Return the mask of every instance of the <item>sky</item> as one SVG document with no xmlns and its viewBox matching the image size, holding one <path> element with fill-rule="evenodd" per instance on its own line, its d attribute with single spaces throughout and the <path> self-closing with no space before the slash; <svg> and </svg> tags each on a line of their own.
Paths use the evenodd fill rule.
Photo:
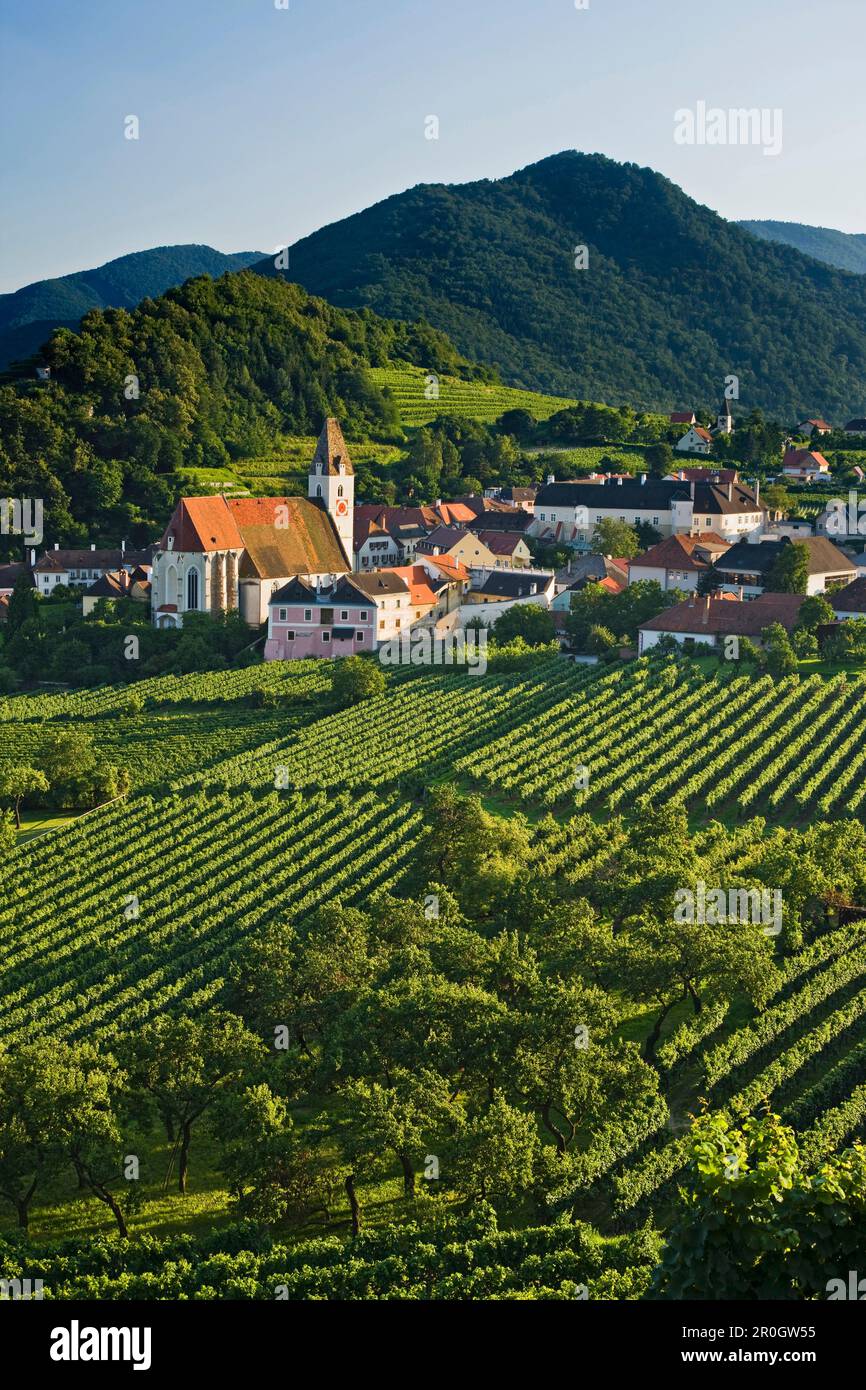
<svg viewBox="0 0 866 1390">
<path fill-rule="evenodd" d="M 224 251 L 259 250 L 267 253 L 416 183 L 497 178 L 566 148 L 651 166 L 726 218 L 773 218 L 866 233 L 866 82 L 866 0 L 527 0 L 57 0 L 2 0 L 0 7 L 0 291 L 89 267 L 149 246 L 201 241 Z M 687 126 L 677 112 L 697 113 L 701 102 L 710 110 L 765 110 L 765 143 L 677 143 Z M 138 119 L 138 139 L 126 139 L 130 115 Z M 439 138 L 428 138 L 435 115 Z"/>
</svg>

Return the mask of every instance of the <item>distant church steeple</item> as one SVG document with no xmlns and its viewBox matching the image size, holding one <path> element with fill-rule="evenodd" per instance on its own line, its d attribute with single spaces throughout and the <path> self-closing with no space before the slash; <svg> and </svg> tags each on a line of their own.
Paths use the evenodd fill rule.
<svg viewBox="0 0 866 1390">
<path fill-rule="evenodd" d="M 308 483 L 308 497 L 322 501 L 336 528 L 350 564 L 353 556 L 354 470 L 339 422 L 336 418 L 330 417 L 325 420 L 310 468 Z"/>
<path fill-rule="evenodd" d="M 733 431 L 733 419 L 730 401 L 726 396 L 723 401 L 721 410 L 717 418 L 716 426 L 714 432 L 718 434 L 730 435 Z"/>
</svg>

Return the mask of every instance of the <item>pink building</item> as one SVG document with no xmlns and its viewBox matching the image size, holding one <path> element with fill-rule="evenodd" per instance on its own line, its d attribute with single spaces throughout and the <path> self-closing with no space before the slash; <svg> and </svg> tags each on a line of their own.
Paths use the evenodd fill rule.
<svg viewBox="0 0 866 1390">
<path fill-rule="evenodd" d="M 268 612 L 268 635 L 264 652 L 266 660 L 281 660 L 340 657 L 375 652 L 377 646 L 376 603 L 347 575 L 317 585 L 296 577 L 270 597 Z"/>
</svg>

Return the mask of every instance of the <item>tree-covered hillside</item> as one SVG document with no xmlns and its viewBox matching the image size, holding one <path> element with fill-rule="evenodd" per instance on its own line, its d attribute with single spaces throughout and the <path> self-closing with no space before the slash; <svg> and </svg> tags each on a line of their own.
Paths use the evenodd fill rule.
<svg viewBox="0 0 866 1390">
<path fill-rule="evenodd" d="M 409 325 L 334 308 L 295 286 L 245 272 L 195 279 L 157 299 L 144 299 L 137 309 L 94 310 L 85 315 L 78 333 L 60 328 L 42 351 L 52 379 L 44 384 L 28 376 L 0 388 L 0 496 L 44 499 L 46 540 L 75 544 L 126 539 L 140 545 L 158 535 L 173 505 L 180 467 L 215 467 L 272 450 L 283 434 L 316 435 L 326 415 L 339 415 L 349 435 L 399 430 L 398 408 L 372 380 L 366 369 L 402 360 L 454 375 L 475 375 L 443 335 L 423 325 Z"/>
<path fill-rule="evenodd" d="M 457 186 L 421 185 L 317 232 L 291 247 L 289 276 L 335 304 L 368 307 L 401 318 L 422 317 L 449 334 L 464 354 L 496 365 L 511 384 L 646 409 L 672 409 L 719 397 L 727 373 L 739 376 L 742 403 L 792 420 L 818 409 L 829 418 L 862 411 L 866 393 L 866 284 L 810 259 L 789 247 L 765 243 L 694 202 L 668 180 L 648 169 L 570 151 L 551 157 L 498 181 L 486 180 Z M 588 247 L 588 267 L 575 269 L 575 247 Z M 279 274 L 270 260 L 256 267 L 266 274 Z"/>
<path fill-rule="evenodd" d="M 763 240 L 789 245 L 818 260 L 853 273 L 866 274 L 866 233 L 857 234 L 797 223 L 768 220 L 744 220 L 738 224 Z"/>
<path fill-rule="evenodd" d="M 248 266 L 260 258 L 257 252 L 222 253 L 207 245 L 185 244 L 152 248 L 123 256 L 96 268 L 32 283 L 14 292 L 0 295 L 0 367 L 36 352 L 56 326 L 74 327 L 85 313 L 94 308 L 121 307 L 132 309 L 144 298 L 156 296 L 190 278 L 204 274 L 215 276 Z"/>
</svg>

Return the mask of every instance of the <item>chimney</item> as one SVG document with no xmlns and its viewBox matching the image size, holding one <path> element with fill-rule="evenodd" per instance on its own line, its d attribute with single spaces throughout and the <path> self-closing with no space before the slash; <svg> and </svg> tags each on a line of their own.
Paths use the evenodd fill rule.
<svg viewBox="0 0 866 1390">
<path fill-rule="evenodd" d="M 702 621 L 703 625 L 707 625 L 710 609 L 710 597 L 708 594 L 706 597 Z"/>
<path fill-rule="evenodd" d="M 55 542 L 54 545 L 54 549 L 55 551 L 59 550 L 59 543 Z"/>
<path fill-rule="evenodd" d="M 760 505 L 760 479 L 756 477 L 755 484 L 755 490 L 756 504 Z"/>
<path fill-rule="evenodd" d="M 546 485 L 549 486 L 553 485 L 555 481 L 554 474 L 548 474 L 546 480 Z"/>
<path fill-rule="evenodd" d="M 733 483 L 729 481 L 728 488 L 728 500 L 732 502 L 733 494 Z"/>
<path fill-rule="evenodd" d="M 30 553 L 30 563 L 31 567 L 35 567 L 36 561 L 36 550 L 31 548 Z"/>
<path fill-rule="evenodd" d="M 90 550 L 91 548 L 91 552 L 95 552 L 96 548 L 96 547 L 95 543 L 91 543 Z"/>
<path fill-rule="evenodd" d="M 694 502 L 695 496 L 695 482 L 693 479 L 690 484 L 690 497 L 692 502 Z"/>
<path fill-rule="evenodd" d="M 741 584 L 738 589 L 738 598 L 741 603 L 744 599 L 744 588 Z"/>
<path fill-rule="evenodd" d="M 121 542 L 121 554 L 125 556 L 125 551 L 126 541 L 124 538 Z"/>
<path fill-rule="evenodd" d="M 623 480 L 621 476 L 617 476 L 616 480 L 617 484 L 617 485 L 621 487 L 623 483 Z"/>
<path fill-rule="evenodd" d="M 640 476 L 640 481 L 641 485 L 645 485 L 647 481 L 647 474 L 643 472 Z"/>
</svg>

